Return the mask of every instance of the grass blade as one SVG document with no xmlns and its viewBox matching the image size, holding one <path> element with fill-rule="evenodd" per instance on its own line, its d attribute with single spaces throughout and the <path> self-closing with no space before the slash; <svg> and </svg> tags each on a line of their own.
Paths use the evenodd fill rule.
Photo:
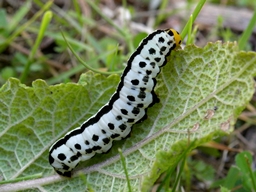
<svg viewBox="0 0 256 192">
<path fill-rule="evenodd" d="M 33 47 L 32 46 L 32 51 L 30 53 L 28 61 L 25 66 L 25 68 L 20 78 L 21 82 L 24 82 L 26 79 L 30 69 L 30 67 L 32 63 L 37 50 L 44 36 L 46 29 L 50 22 L 52 17 L 52 13 L 51 11 L 47 11 L 44 15 L 40 28 L 39 33 L 37 37 L 36 41 Z"/>
<path fill-rule="evenodd" d="M 256 24 L 256 11 L 255 9 L 253 16 L 250 21 L 246 29 L 243 33 L 238 42 L 239 49 L 242 50 L 244 49 L 253 31 L 254 27 Z"/>
</svg>

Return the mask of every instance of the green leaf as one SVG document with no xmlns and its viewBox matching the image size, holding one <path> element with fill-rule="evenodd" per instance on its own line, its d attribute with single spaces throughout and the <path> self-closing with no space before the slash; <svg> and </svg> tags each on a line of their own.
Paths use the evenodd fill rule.
<svg viewBox="0 0 256 192">
<path fill-rule="evenodd" d="M 6 12 L 4 9 L 0 9 L 0 32 L 2 32 L 2 30 L 6 29 L 7 25 L 7 21 Z"/>
<path fill-rule="evenodd" d="M 241 174 L 244 188 L 245 188 L 248 190 L 252 189 L 256 189 L 256 180 L 255 173 L 252 172 L 252 168 L 251 168 L 253 160 L 252 159 L 252 155 L 247 151 L 245 151 L 238 154 L 235 159 L 237 167 L 240 169 Z"/>
<path fill-rule="evenodd" d="M 252 172 L 251 166 L 252 162 L 252 156 L 247 150 L 236 155 L 235 159 L 236 163 L 236 166 L 232 166 L 229 170 L 227 176 L 223 179 L 217 181 L 210 187 L 216 187 L 221 185 L 221 186 L 225 187 L 230 190 L 233 189 L 237 188 L 236 192 L 237 191 L 250 191 L 255 188 L 255 184 L 256 176 L 255 178 L 256 172 Z"/>
<path fill-rule="evenodd" d="M 252 155 L 247 151 L 245 151 L 240 153 L 236 156 L 235 161 L 236 161 L 236 165 L 240 168 L 241 172 L 245 174 L 249 174 L 249 172 L 251 169 L 252 159 Z"/>
<path fill-rule="evenodd" d="M 43 178 L 15 183 L 0 185 L 0 191 L 21 190 L 38 187 L 45 191 L 85 191 L 87 185 L 96 191 L 128 191 L 127 182 L 117 149 L 122 148 L 131 185 L 133 191 L 148 191 L 160 174 L 172 166 L 176 166 L 184 151 L 192 149 L 216 137 L 231 132 L 236 119 L 252 97 L 254 90 L 254 84 L 253 77 L 256 73 L 256 54 L 252 52 L 239 52 L 235 43 L 209 43 L 205 48 L 199 48 L 192 45 L 173 53 L 169 63 L 164 67 L 158 78 L 156 92 L 161 101 L 148 110 L 148 119 L 142 123 L 135 125 L 130 138 L 122 141 L 115 142 L 111 151 L 107 154 L 100 154 L 89 160 L 80 164 L 76 170 L 81 169 L 86 178 L 80 177 L 76 171 L 73 178 L 67 180 L 56 175 L 48 162 L 48 151 L 50 146 L 59 138 L 72 129 L 78 126 L 89 117 L 96 113 L 99 108 L 106 103 L 114 92 L 119 79 L 118 75 L 112 75 L 108 77 L 87 73 L 82 75 L 78 84 L 72 83 L 49 86 L 42 80 L 33 81 L 32 87 L 25 86 L 15 79 L 10 79 L 0 90 L 0 137 L 1 141 L 0 152 L 0 169 L 2 180 L 9 180 L 21 177 L 43 173 Z"/>
<path fill-rule="evenodd" d="M 214 178 L 215 169 L 210 165 L 209 165 L 202 161 L 194 161 L 192 162 L 191 163 L 191 167 L 193 167 L 193 169 L 195 177 L 201 181 L 212 181 Z"/>
<path fill-rule="evenodd" d="M 216 181 L 211 185 L 211 188 L 215 188 L 221 186 L 231 190 L 231 189 L 236 187 L 237 186 L 241 185 L 241 176 L 240 171 L 236 166 L 232 166 L 229 170 L 227 176 L 223 179 Z"/>
<path fill-rule="evenodd" d="M 226 188 L 221 186 L 221 192 L 230 192 L 230 190 Z"/>
</svg>

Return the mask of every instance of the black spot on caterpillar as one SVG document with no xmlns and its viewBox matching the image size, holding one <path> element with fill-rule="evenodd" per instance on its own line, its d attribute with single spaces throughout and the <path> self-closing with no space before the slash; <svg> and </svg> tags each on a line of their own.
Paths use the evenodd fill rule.
<svg viewBox="0 0 256 192">
<path fill-rule="evenodd" d="M 109 151 L 112 146 L 112 141 L 124 139 L 130 134 L 132 126 L 136 123 L 143 121 L 146 117 L 147 108 L 152 106 L 159 101 L 154 91 L 154 88 L 156 84 L 156 76 L 160 73 L 160 68 L 166 64 L 166 58 L 175 47 L 179 46 L 181 42 L 181 38 L 178 32 L 172 29 L 167 29 L 165 30 L 157 30 L 147 36 L 140 44 L 136 50 L 129 59 L 122 75 L 117 89 L 110 99 L 108 103 L 101 108 L 97 113 L 86 121 L 79 127 L 69 132 L 62 138 L 53 144 L 49 152 L 49 162 L 58 174 L 70 177 L 71 175 L 71 171 L 77 166 L 80 161 L 84 161 L 90 159 L 97 153 L 101 153 Z"/>
</svg>

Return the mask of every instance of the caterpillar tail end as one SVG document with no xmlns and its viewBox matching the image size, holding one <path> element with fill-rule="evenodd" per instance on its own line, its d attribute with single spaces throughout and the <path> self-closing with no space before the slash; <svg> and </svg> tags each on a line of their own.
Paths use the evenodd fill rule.
<svg viewBox="0 0 256 192">
<path fill-rule="evenodd" d="M 50 152 L 49 155 L 49 161 L 50 165 L 54 168 L 55 172 L 56 172 L 60 175 L 66 177 L 71 177 L 72 174 L 71 173 L 72 168 L 64 163 L 57 160 L 56 161 L 56 156 L 52 156 L 56 154 L 55 152 L 54 154 L 54 150 Z"/>
<path fill-rule="evenodd" d="M 65 172 L 61 172 L 55 169 L 56 172 L 60 175 L 66 177 L 71 178 L 71 174 L 72 176 L 71 171 Z"/>
</svg>

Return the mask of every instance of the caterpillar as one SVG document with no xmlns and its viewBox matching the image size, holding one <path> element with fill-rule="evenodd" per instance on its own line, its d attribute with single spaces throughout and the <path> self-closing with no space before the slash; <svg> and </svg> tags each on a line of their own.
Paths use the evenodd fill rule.
<svg viewBox="0 0 256 192">
<path fill-rule="evenodd" d="M 114 94 L 111 97 L 108 103 L 103 106 L 98 112 L 86 121 L 79 127 L 69 132 L 62 138 L 55 142 L 51 147 L 49 151 L 49 162 L 58 174 L 64 176 L 71 177 L 72 170 L 77 166 L 80 161 L 84 161 L 90 159 L 97 153 L 104 153 L 110 150 L 113 140 L 120 140 L 126 138 L 130 134 L 132 126 L 136 123 L 140 123 L 147 118 L 146 112 L 148 108 L 160 101 L 154 91 L 156 84 L 156 77 L 160 72 L 160 68 L 166 64 L 167 58 L 175 47 L 179 46 L 181 42 L 181 38 L 178 32 L 173 29 L 167 29 L 165 30 L 157 30 L 150 34 L 144 39 L 143 39 L 138 47 L 128 60 L 127 65 L 122 74 L 121 79 Z"/>
</svg>

